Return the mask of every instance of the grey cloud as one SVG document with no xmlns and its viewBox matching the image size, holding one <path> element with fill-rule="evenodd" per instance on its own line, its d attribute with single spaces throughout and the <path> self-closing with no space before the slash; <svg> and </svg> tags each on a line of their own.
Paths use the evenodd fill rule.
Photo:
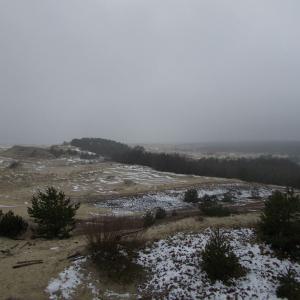
<svg viewBox="0 0 300 300">
<path fill-rule="evenodd" d="M 83 136 L 106 137 L 127 142 L 181 142 L 219 140 L 299 139 L 300 86 L 298 82 L 300 75 L 300 34 L 299 1 L 259 0 L 234 1 L 198 0 L 183 1 L 173 0 L 127 0 L 85 0 L 44 1 L 34 0 L 2 0 L 0 7 L 0 143 L 52 143 Z"/>
</svg>

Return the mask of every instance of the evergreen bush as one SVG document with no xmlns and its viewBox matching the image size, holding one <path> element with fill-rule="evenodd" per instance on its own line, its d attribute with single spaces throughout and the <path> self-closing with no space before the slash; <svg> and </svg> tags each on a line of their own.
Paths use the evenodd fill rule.
<svg viewBox="0 0 300 300">
<path fill-rule="evenodd" d="M 34 222 L 38 224 L 37 233 L 42 236 L 49 238 L 59 237 L 62 238 L 69 237 L 70 232 L 74 229 L 75 225 L 75 219 L 76 211 L 80 208 L 80 203 L 72 204 L 70 198 L 67 198 L 63 192 L 57 190 L 53 187 L 48 187 L 45 192 L 38 191 L 37 195 L 34 195 L 32 199 L 32 207 L 28 207 L 28 213 L 34 220 Z"/>
<path fill-rule="evenodd" d="M 232 279 L 241 277 L 245 275 L 246 271 L 240 264 L 238 257 L 234 253 L 227 237 L 217 229 L 212 232 L 212 233 L 210 238 L 202 252 L 202 261 L 201 266 L 203 271 L 205 271 L 209 279 L 213 282 L 219 280 L 225 283 L 229 283 Z"/>
</svg>

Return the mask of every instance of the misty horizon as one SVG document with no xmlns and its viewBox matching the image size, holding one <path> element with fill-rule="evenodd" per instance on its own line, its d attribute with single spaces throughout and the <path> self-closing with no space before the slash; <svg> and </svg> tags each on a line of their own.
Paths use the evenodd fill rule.
<svg viewBox="0 0 300 300">
<path fill-rule="evenodd" d="M 169 144 L 209 142 L 299 141 L 300 86 L 298 80 L 300 73 L 300 21 L 298 14 L 300 3 L 296 1 L 231 1 L 224 3 L 216 1 L 117 1 L 66 1 L 62 2 L 29 0 L 25 1 L 2 1 L 0 5 L 0 105 L 0 144 L 52 144 L 82 137 L 100 137 L 127 143 L 165 143 Z"/>
</svg>

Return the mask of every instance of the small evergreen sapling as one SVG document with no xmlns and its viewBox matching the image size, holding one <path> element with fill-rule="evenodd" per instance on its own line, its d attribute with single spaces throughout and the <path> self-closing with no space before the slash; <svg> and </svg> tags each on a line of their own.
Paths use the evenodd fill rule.
<svg viewBox="0 0 300 300">
<path fill-rule="evenodd" d="M 37 195 L 34 195 L 32 199 L 32 207 L 28 209 L 28 213 L 34 220 L 38 225 L 37 233 L 42 236 L 49 238 L 59 237 L 62 238 L 69 237 L 70 231 L 74 230 L 75 224 L 75 219 L 74 219 L 76 212 L 79 208 L 81 204 L 72 204 L 70 198 L 67 198 L 63 192 L 57 190 L 53 187 L 48 187 L 45 192 L 38 191 Z"/>
<path fill-rule="evenodd" d="M 201 265 L 204 272 L 205 271 L 209 279 L 213 282 L 219 280 L 225 283 L 229 283 L 233 278 L 238 278 L 245 275 L 245 269 L 240 265 L 238 257 L 236 256 L 231 247 L 227 237 L 217 229 L 211 233 L 212 234 L 202 253 L 202 261 Z"/>
<path fill-rule="evenodd" d="M 265 242 L 270 243 L 273 248 L 283 253 L 286 252 L 296 258 L 300 258 L 300 253 L 299 249 L 300 245 L 300 197 L 294 193 L 293 189 L 288 189 L 286 193 L 283 193 L 279 191 L 275 191 L 268 199 L 265 203 L 265 205 L 259 225 L 259 232 L 261 237 Z"/>
</svg>

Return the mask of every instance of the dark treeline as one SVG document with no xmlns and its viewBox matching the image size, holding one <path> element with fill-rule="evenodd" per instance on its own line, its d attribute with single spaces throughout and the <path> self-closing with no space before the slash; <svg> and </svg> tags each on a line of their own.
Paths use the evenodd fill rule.
<svg viewBox="0 0 300 300">
<path fill-rule="evenodd" d="M 99 155 L 109 158 L 113 160 L 116 160 L 121 157 L 126 153 L 130 152 L 131 148 L 128 145 L 114 141 L 106 139 L 96 138 L 83 138 L 81 139 L 74 139 L 71 141 L 71 145 L 79 148 L 82 150 L 93 152 Z"/>
<path fill-rule="evenodd" d="M 147 152 L 144 148 L 139 146 L 132 148 L 124 144 L 102 139 L 84 138 L 71 141 L 72 145 L 79 147 L 83 150 L 94 152 L 100 155 L 108 157 L 117 162 L 129 164 L 136 164 L 151 167 L 156 170 L 185 174 L 189 174 L 214 177 L 235 178 L 247 181 L 295 187 L 300 188 L 300 166 L 293 162 L 287 159 L 277 158 L 269 156 L 264 156 L 253 159 L 242 158 L 233 160 L 229 159 L 205 158 L 197 160 L 187 158 L 178 154 L 157 153 Z"/>
</svg>

